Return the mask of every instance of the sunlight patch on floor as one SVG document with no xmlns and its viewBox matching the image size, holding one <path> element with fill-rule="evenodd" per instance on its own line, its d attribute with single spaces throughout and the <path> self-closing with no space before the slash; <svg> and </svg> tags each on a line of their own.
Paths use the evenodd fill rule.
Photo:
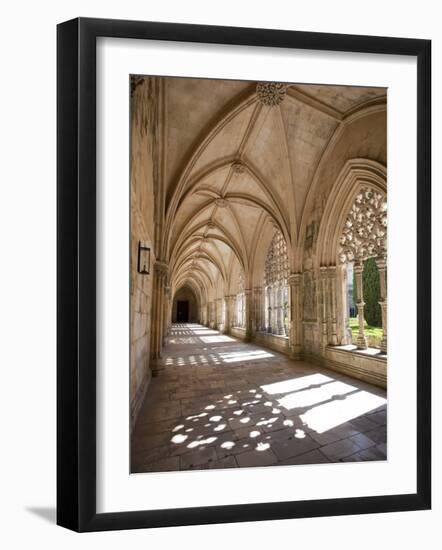
<svg viewBox="0 0 442 550">
<path fill-rule="evenodd" d="M 223 361 L 223 362 L 228 363 L 244 361 L 260 359 L 274 357 L 274 355 L 266 351 L 262 350 L 253 350 L 251 351 L 236 352 L 222 353 L 218 354 Z"/>
<path fill-rule="evenodd" d="M 360 391 L 355 394 L 348 396 L 343 400 L 338 400 L 326 403 L 312 408 L 304 414 L 300 415 L 300 419 L 310 428 L 319 433 L 323 433 L 337 426 L 367 413 L 387 403 L 386 399 L 370 393 L 366 391 Z"/>
<path fill-rule="evenodd" d="M 289 410 L 300 407 L 311 406 L 331 399 L 335 396 L 339 396 L 347 394 L 357 390 L 357 387 L 338 381 L 328 383 L 321 387 L 304 390 L 286 395 L 282 398 L 278 399 L 279 404 Z"/>
<path fill-rule="evenodd" d="M 313 385 L 323 384 L 327 382 L 333 382 L 332 378 L 319 373 L 307 375 L 261 386 L 262 390 L 271 395 L 282 393 L 286 393 L 301 390 Z"/>
</svg>

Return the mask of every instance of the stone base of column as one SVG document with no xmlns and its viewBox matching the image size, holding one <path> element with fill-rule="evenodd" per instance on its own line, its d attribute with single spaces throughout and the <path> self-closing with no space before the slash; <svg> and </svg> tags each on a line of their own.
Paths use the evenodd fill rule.
<svg viewBox="0 0 442 550">
<path fill-rule="evenodd" d="M 367 338 L 363 335 L 359 334 L 356 341 L 357 348 L 360 349 L 364 350 L 368 348 Z"/>
<path fill-rule="evenodd" d="M 384 336 L 381 341 L 380 345 L 381 353 L 386 354 L 387 354 L 387 337 Z"/>
<path fill-rule="evenodd" d="M 302 358 L 302 349 L 300 345 L 296 345 L 291 348 L 290 358 L 293 360 L 301 360 Z"/>
</svg>

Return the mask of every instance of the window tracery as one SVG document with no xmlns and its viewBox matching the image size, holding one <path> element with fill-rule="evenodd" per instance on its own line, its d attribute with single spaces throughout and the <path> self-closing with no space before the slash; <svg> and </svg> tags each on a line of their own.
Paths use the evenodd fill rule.
<svg viewBox="0 0 442 550">
<path fill-rule="evenodd" d="M 339 258 L 341 263 L 350 262 L 362 262 L 369 258 L 375 257 L 380 258 L 386 257 L 387 247 L 387 203 L 386 196 L 370 187 L 362 187 L 356 196 L 349 213 L 345 221 L 340 240 Z"/>
<path fill-rule="evenodd" d="M 369 346 L 365 332 L 363 280 L 363 274 L 364 262 L 371 258 L 375 259 L 379 272 L 381 290 L 379 303 L 381 307 L 383 335 L 380 344 L 381 353 L 387 353 L 387 301 L 386 278 L 387 234 L 387 199 L 385 194 L 369 186 L 364 186 L 358 191 L 345 221 L 339 243 L 340 244 L 338 256 L 341 263 L 354 263 L 354 268 L 356 289 L 356 304 L 358 320 L 358 335 L 356 339 L 356 344 L 359 349 L 365 349 Z"/>
<path fill-rule="evenodd" d="M 236 303 L 236 326 L 243 328 L 245 328 L 246 323 L 245 314 L 246 307 L 245 306 L 245 281 L 244 272 L 241 270 L 238 276 L 237 290 Z"/>
<path fill-rule="evenodd" d="M 289 332 L 289 297 L 288 286 L 289 266 L 286 241 L 279 229 L 275 234 L 270 244 L 266 257 L 264 275 L 265 299 L 266 329 L 267 332 L 280 335 L 288 336 Z"/>
</svg>

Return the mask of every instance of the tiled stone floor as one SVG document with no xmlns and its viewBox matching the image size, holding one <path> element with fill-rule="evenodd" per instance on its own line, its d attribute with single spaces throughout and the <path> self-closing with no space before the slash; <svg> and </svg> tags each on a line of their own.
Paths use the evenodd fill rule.
<svg viewBox="0 0 442 550">
<path fill-rule="evenodd" d="M 132 436 L 132 472 L 145 472 L 299 464 L 313 464 L 329 462 L 386 460 L 386 393 L 382 389 L 306 362 L 290 360 L 287 356 L 249 343 L 245 343 L 200 325 L 183 324 L 173 326 L 168 344 L 165 348 L 158 375 L 153 378 Z"/>
</svg>

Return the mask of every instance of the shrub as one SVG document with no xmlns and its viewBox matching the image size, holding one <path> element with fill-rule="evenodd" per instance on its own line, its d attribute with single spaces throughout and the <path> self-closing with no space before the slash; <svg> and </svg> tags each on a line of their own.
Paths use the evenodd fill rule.
<svg viewBox="0 0 442 550">
<path fill-rule="evenodd" d="M 364 317 L 367 324 L 374 327 L 382 327 L 382 319 L 381 308 L 379 304 L 380 296 L 380 287 L 379 272 L 374 258 L 370 258 L 364 262 L 364 267 L 362 276 L 363 284 L 363 295 L 365 304 L 364 311 Z M 356 283 L 354 277 L 353 290 L 353 296 L 356 304 Z"/>
</svg>

